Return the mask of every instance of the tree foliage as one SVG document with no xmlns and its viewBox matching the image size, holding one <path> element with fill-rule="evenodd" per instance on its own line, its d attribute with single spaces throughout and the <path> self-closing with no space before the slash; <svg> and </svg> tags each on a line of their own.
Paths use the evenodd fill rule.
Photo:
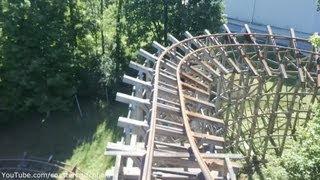
<svg viewBox="0 0 320 180">
<path fill-rule="evenodd" d="M 282 158 L 282 164 L 289 174 L 290 177 L 298 179 L 316 179 L 320 177 L 320 145 L 319 147 L 320 141 L 320 108 L 318 108 L 317 116 L 315 117 L 313 121 L 308 124 L 308 127 L 300 130 L 297 143 L 292 143 L 290 151 L 286 151 Z"/>
<path fill-rule="evenodd" d="M 171 1 L 167 0 L 160 1 L 152 0 L 127 0 L 124 6 L 124 12 L 126 19 L 126 29 L 128 36 L 128 43 L 138 46 L 143 42 L 153 39 L 163 43 L 166 36 L 164 28 L 165 16 L 168 19 L 167 24 L 168 32 L 178 37 L 182 35 L 185 31 L 189 31 L 194 34 L 200 34 L 204 29 L 208 29 L 214 32 L 218 31 L 222 23 L 223 19 L 222 15 L 223 11 L 223 5 L 221 0 L 191 0 L 187 1 L 175 0 Z M 164 10 L 166 2 L 168 6 L 168 14 L 166 14 Z"/>
<path fill-rule="evenodd" d="M 96 31 L 96 27 L 95 22 L 85 17 L 84 5 L 75 0 L 63 0 L 59 1 L 45 0 L 40 1 L 26 0 L 20 1 L 4 1 L 3 4 L 3 30 L 2 38 L 3 42 L 2 53 L 1 80 L 0 88 L 2 101 L 5 107 L 12 112 L 24 112 L 32 110 L 43 112 L 65 109 L 70 105 L 73 94 L 77 92 L 77 88 L 81 83 L 81 73 L 83 70 L 92 69 L 97 54 L 94 53 L 94 42 L 91 36 L 92 32 Z"/>
<path fill-rule="evenodd" d="M 309 39 L 309 40 L 311 43 L 315 48 L 319 48 L 320 46 L 320 36 L 319 35 L 315 33 L 315 34 L 312 35 Z"/>
<path fill-rule="evenodd" d="M 83 0 L 18 0 L 14 1 L 8 0 L 1 0 L 0 5 L 0 109 L 4 109 L 11 114 L 22 114 L 26 112 L 33 112 L 48 113 L 57 110 L 67 110 L 73 102 L 73 94 L 86 95 L 99 94 L 107 85 L 113 94 L 117 90 L 122 72 L 127 69 L 128 60 L 136 56 L 135 51 L 153 40 L 164 42 L 166 34 L 164 28 L 165 13 L 163 3 L 168 2 L 167 25 L 167 31 L 179 37 L 186 29 L 192 33 L 197 34 L 205 29 L 216 31 L 221 25 L 223 8 L 221 0 L 205 0 L 173 1 L 165 0 L 161 1 L 147 0 L 93 0 L 89 1 Z"/>
<path fill-rule="evenodd" d="M 272 179 L 318 179 L 320 176 L 320 120 L 320 105 L 317 109 L 317 114 L 315 118 L 304 128 L 299 129 L 297 139 L 297 141 L 292 140 L 288 142 L 289 148 L 283 152 L 282 157 L 278 158 L 272 157 L 268 157 L 270 162 L 264 170 L 266 176 Z"/>
</svg>

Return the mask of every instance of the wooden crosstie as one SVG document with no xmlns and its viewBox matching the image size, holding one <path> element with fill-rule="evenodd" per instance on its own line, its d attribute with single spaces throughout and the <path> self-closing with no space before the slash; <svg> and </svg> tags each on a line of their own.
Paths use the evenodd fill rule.
<svg viewBox="0 0 320 180">
<path fill-rule="evenodd" d="M 213 34 L 206 30 L 204 35 L 194 37 L 189 32 L 185 33 L 186 39 L 181 41 L 172 36 L 168 35 L 171 46 L 165 47 L 154 41 L 155 54 L 140 49 L 139 54 L 144 61 L 143 65 L 131 61 L 129 66 L 138 72 L 137 78 L 124 75 L 123 81 L 133 86 L 132 94 L 117 93 L 116 100 L 130 105 L 127 117 L 120 117 L 117 125 L 124 128 L 124 135 L 118 143 L 108 143 L 105 155 L 116 156 L 115 166 L 106 172 L 107 179 L 236 179 L 236 173 L 242 166 L 250 166 L 254 162 L 264 162 L 266 153 L 273 153 L 280 156 L 286 147 L 285 143 L 287 139 L 295 137 L 297 127 L 306 125 L 313 115 L 313 104 L 319 102 L 320 72 L 320 61 L 318 51 L 312 47 L 306 39 L 297 38 L 293 29 L 290 30 L 290 36 L 281 36 L 273 34 L 272 29 L 268 25 L 266 34 L 252 32 L 248 25 L 244 25 L 245 33 L 233 33 L 224 25 L 225 33 Z"/>
</svg>

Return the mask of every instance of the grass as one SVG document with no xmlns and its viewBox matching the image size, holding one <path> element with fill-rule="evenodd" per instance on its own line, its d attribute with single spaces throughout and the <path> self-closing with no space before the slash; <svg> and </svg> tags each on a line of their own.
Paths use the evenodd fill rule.
<svg viewBox="0 0 320 180">
<path fill-rule="evenodd" d="M 118 117 L 126 115 L 127 109 L 125 105 L 118 103 L 107 105 L 103 102 L 95 100 L 79 99 L 84 116 L 81 120 L 76 107 L 70 112 L 60 112 L 52 113 L 51 117 L 45 120 L 38 117 L 29 117 L 24 120 L 19 121 L 10 125 L 0 127 L 0 140 L 1 144 L 0 153 L 0 158 L 13 157 L 21 157 L 24 151 L 31 155 L 42 158 L 47 158 L 51 155 L 54 155 L 54 159 L 71 165 L 75 165 L 83 171 L 91 175 L 98 176 L 103 179 L 104 173 L 107 168 L 111 166 L 112 159 L 104 155 L 105 148 L 108 141 L 114 141 L 119 137 L 121 132 L 116 124 Z"/>
</svg>

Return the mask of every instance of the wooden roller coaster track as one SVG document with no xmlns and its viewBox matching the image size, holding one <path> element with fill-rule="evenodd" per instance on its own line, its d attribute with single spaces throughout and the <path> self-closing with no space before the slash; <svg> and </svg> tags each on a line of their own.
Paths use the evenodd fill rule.
<svg viewBox="0 0 320 180">
<path fill-rule="evenodd" d="M 117 125 L 124 128 L 124 135 L 120 142 L 107 144 L 106 155 L 116 156 L 115 166 L 106 172 L 107 178 L 120 179 L 236 179 L 236 172 L 245 165 L 250 167 L 255 162 L 264 162 L 266 153 L 274 153 L 280 156 L 286 147 L 285 143 L 288 138 L 295 138 L 297 126 L 304 126 L 313 116 L 312 105 L 319 101 L 320 73 L 320 62 L 318 50 L 313 48 L 306 39 L 297 38 L 293 29 L 290 30 L 290 36 L 281 36 L 273 34 L 271 27 L 267 27 L 267 34 L 253 33 L 247 24 L 244 28 L 246 32 L 242 33 L 233 33 L 224 25 L 225 33 L 213 34 L 206 30 L 205 35 L 193 37 L 189 32 L 185 33 L 186 39 L 181 41 L 168 34 L 168 39 L 173 44 L 169 47 L 165 47 L 156 42 L 152 43 L 156 51 L 151 53 L 140 49 L 139 54 L 143 60 L 143 65 L 131 61 L 129 66 L 138 72 L 137 78 L 124 75 L 123 81 L 133 86 L 133 91 L 131 95 L 117 93 L 116 100 L 130 105 L 127 117 L 120 117 Z"/>
</svg>

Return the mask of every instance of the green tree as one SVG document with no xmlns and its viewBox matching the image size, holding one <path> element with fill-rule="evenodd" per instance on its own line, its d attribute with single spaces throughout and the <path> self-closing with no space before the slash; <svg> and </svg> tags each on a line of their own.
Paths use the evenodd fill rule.
<svg viewBox="0 0 320 180">
<path fill-rule="evenodd" d="M 292 139 L 287 143 L 289 147 L 283 153 L 282 157 L 276 157 L 272 156 L 268 157 L 269 161 L 270 161 L 264 169 L 263 167 L 263 171 L 267 179 L 318 179 L 320 176 L 320 145 L 320 106 L 317 107 L 316 115 L 312 121 L 310 121 L 306 128 L 299 128 L 297 139 L 296 141 Z"/>
<path fill-rule="evenodd" d="M 126 29 L 128 38 L 128 42 L 130 45 L 141 46 L 141 43 L 154 39 L 160 42 L 163 42 L 165 38 L 164 21 L 166 16 L 168 16 L 167 27 L 168 25 L 168 32 L 178 37 L 182 35 L 185 31 L 189 31 L 194 34 L 202 33 L 204 29 L 208 29 L 213 32 L 217 32 L 222 24 L 223 18 L 222 14 L 223 12 L 223 2 L 220 0 L 195 0 L 183 1 L 179 0 L 167 1 L 143 0 L 127 0 L 124 5 L 124 9 L 126 21 Z M 164 14 L 165 2 L 168 6 L 168 14 Z"/>
<path fill-rule="evenodd" d="M 309 39 L 309 40 L 311 43 L 315 48 L 319 48 L 320 46 L 320 36 L 316 33 L 312 35 Z"/>
<path fill-rule="evenodd" d="M 26 112 L 34 110 L 43 113 L 48 113 L 55 110 L 66 110 L 73 101 L 72 95 L 77 92 L 78 87 L 81 82 L 81 73 L 83 69 L 92 68 L 96 54 L 92 53 L 94 48 L 93 40 L 91 34 L 95 26 L 90 20 L 86 19 L 84 11 L 84 4 L 79 1 L 73 0 L 62 0 L 58 1 L 48 0 L 37 1 L 33 0 L 19 0 L 17 1 L 4 1 L 3 42 L 3 62 L 0 70 L 1 84 L 0 83 L 1 98 L 7 108 L 13 113 Z"/>
</svg>

